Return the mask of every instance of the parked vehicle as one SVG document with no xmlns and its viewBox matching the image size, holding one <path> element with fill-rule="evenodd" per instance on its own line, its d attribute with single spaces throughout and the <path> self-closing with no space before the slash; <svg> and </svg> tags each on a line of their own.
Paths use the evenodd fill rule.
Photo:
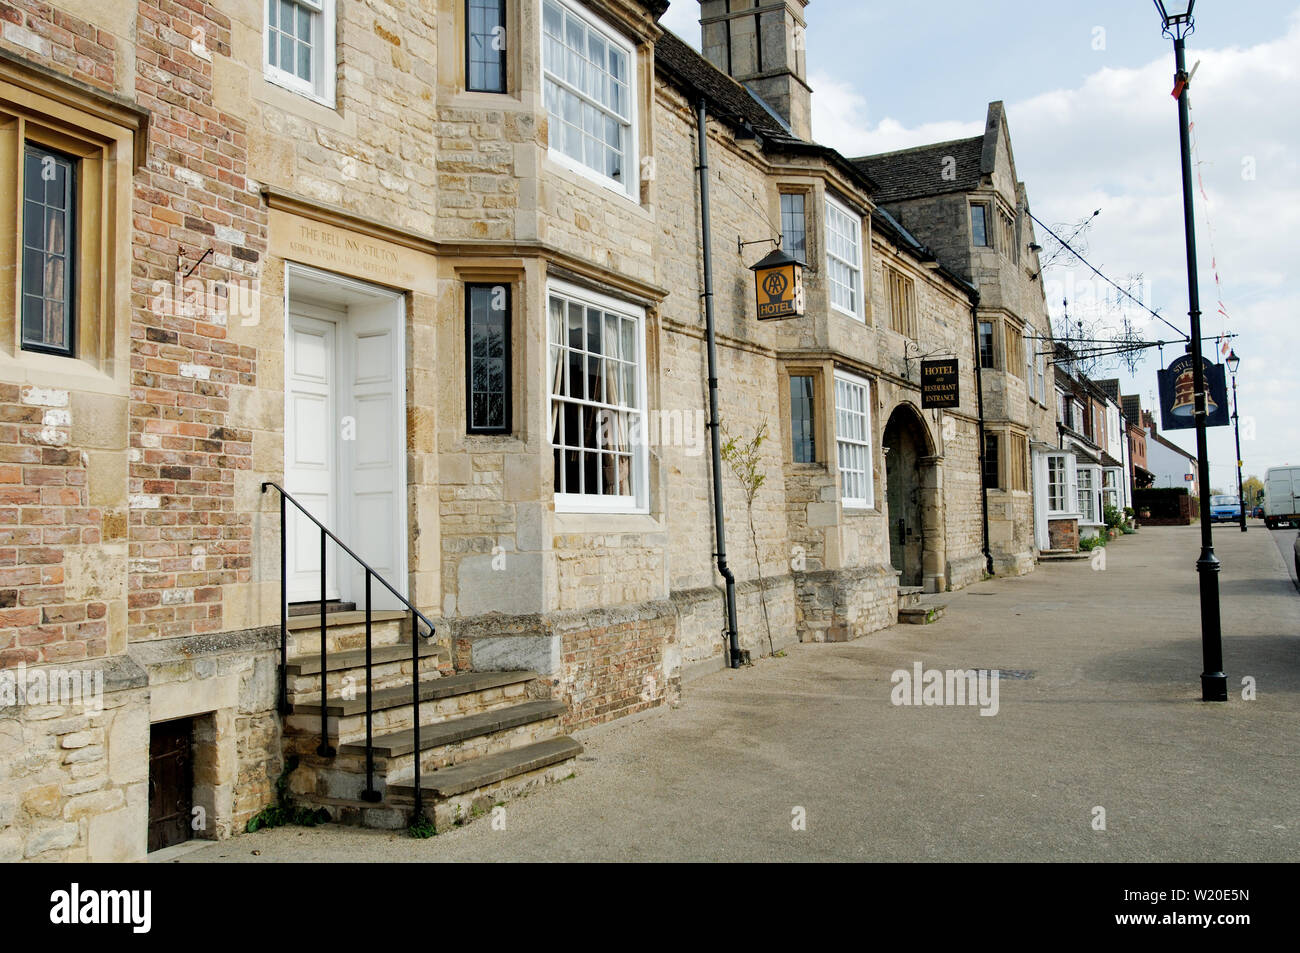
<svg viewBox="0 0 1300 953">
<path fill-rule="evenodd" d="M 1238 497 L 1229 495 L 1212 496 L 1210 510 L 1211 522 L 1228 521 L 1240 521 L 1242 508 Z"/>
<path fill-rule="evenodd" d="M 1274 529 L 1282 525 L 1300 525 L 1300 466 L 1272 467 L 1266 471 L 1264 480 L 1265 488 L 1264 518 L 1268 528 Z"/>
<path fill-rule="evenodd" d="M 1300 534 L 1298 534 L 1293 545 L 1293 553 L 1295 561 L 1296 573 L 1298 579 L 1300 579 Z"/>
</svg>

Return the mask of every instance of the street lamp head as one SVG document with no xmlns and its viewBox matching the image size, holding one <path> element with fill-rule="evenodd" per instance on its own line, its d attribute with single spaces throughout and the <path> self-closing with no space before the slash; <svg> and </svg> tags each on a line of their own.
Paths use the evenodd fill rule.
<svg viewBox="0 0 1300 953">
<path fill-rule="evenodd" d="M 1193 32 L 1194 28 L 1192 11 L 1196 0 L 1153 0 L 1162 19 L 1163 32 L 1175 40 L 1181 39 Z"/>
<path fill-rule="evenodd" d="M 1231 350 L 1225 362 L 1230 373 L 1234 375 L 1236 374 L 1240 363 L 1240 359 L 1235 353 L 1235 349 Z"/>
</svg>

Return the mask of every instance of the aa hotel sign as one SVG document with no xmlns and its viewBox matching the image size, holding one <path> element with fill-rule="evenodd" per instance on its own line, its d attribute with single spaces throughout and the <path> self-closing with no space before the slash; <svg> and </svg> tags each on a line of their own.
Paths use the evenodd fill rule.
<svg viewBox="0 0 1300 953">
<path fill-rule="evenodd" d="M 803 268 L 802 263 L 777 249 L 750 268 L 755 274 L 757 302 L 757 317 L 759 321 L 799 317 L 805 313 L 804 289 L 802 276 Z"/>
<path fill-rule="evenodd" d="M 921 361 L 921 386 L 922 408 L 952 408 L 960 406 L 959 382 L 958 377 L 959 363 L 956 358 Z"/>
</svg>

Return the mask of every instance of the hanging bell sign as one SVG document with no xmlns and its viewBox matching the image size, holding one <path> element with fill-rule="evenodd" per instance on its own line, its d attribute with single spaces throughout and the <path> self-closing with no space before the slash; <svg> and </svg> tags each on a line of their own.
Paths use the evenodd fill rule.
<svg viewBox="0 0 1300 953">
<path fill-rule="evenodd" d="M 803 282 L 803 263 L 787 254 L 778 247 L 753 266 L 751 270 L 755 273 L 757 304 L 757 317 L 759 321 L 802 317 L 805 312 L 805 302 Z"/>
</svg>

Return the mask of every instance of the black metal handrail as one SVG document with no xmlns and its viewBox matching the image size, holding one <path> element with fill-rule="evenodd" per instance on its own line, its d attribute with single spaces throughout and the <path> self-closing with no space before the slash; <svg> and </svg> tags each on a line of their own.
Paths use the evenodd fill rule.
<svg viewBox="0 0 1300 953">
<path fill-rule="evenodd" d="M 320 682 L 321 688 L 320 709 L 321 737 L 317 752 L 321 757 L 334 757 L 337 751 L 328 745 L 327 684 L 326 592 L 327 538 L 331 540 L 365 571 L 366 767 L 366 786 L 361 798 L 374 803 L 382 799 L 374 784 L 372 657 L 372 614 L 371 579 L 376 579 L 410 611 L 412 627 L 412 690 L 414 754 L 415 820 L 422 818 L 420 722 L 420 621 L 428 628 L 427 639 L 436 633 L 436 626 L 389 582 L 316 518 L 294 497 L 272 480 L 261 483 L 261 493 L 274 488 L 280 495 L 280 551 L 281 611 L 279 709 L 282 715 L 288 714 L 287 683 L 287 644 L 288 622 L 286 500 L 320 529 Z"/>
</svg>

